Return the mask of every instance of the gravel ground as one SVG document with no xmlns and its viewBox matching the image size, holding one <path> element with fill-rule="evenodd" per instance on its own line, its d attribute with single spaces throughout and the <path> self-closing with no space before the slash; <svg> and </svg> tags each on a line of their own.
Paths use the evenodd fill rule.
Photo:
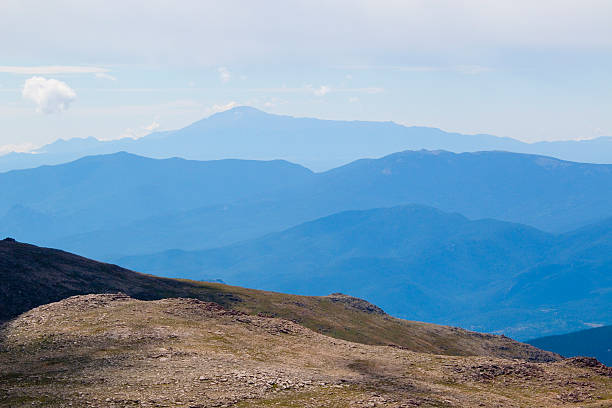
<svg viewBox="0 0 612 408">
<path fill-rule="evenodd" d="M 10 407 L 281 407 L 554 407 L 565 406 L 588 407 L 612 407 L 612 370 L 591 359 L 579 358 L 547 363 L 536 363 L 487 357 L 457 357 L 417 353 L 395 347 L 365 345 L 326 337 L 287 320 L 249 315 L 224 309 L 219 305 L 192 299 L 169 299 L 145 302 L 117 294 L 77 296 L 33 309 L 5 325 L 0 333 L 0 405 Z"/>
</svg>

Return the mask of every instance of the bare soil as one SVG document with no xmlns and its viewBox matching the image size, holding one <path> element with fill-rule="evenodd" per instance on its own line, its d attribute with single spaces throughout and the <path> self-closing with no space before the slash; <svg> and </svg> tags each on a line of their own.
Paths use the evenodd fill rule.
<svg viewBox="0 0 612 408">
<path fill-rule="evenodd" d="M 13 407 L 388 407 L 612 407 L 612 376 L 608 368 L 591 359 L 580 358 L 540 363 L 485 356 L 454 356 L 415 352 L 399 347 L 361 344 L 326 336 L 285 319 L 252 315 L 194 299 L 178 298 L 149 301 L 136 300 L 120 293 L 77 296 L 36 308 L 5 324 L 0 331 L 0 406 Z"/>
</svg>

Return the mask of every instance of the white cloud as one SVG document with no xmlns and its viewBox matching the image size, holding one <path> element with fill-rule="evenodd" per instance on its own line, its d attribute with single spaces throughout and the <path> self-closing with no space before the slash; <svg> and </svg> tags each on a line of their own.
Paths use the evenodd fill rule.
<svg viewBox="0 0 612 408">
<path fill-rule="evenodd" d="M 156 121 L 155 121 L 149 125 L 145 126 L 143 126 L 143 130 L 144 129 L 148 131 L 151 132 L 159 128 L 160 126 L 160 124 Z"/>
<path fill-rule="evenodd" d="M 141 126 L 138 128 L 133 128 L 131 127 L 126 129 L 119 135 L 119 139 L 125 138 L 138 139 L 143 137 L 149 134 L 159 128 L 160 124 L 155 120 L 150 124 L 145 126 Z M 104 138 L 103 140 L 112 140 L 116 138 Z"/>
<path fill-rule="evenodd" d="M 0 145 L 0 155 L 5 154 L 11 152 L 27 152 L 31 151 L 37 147 L 32 143 L 24 143 L 22 144 L 12 144 Z"/>
<path fill-rule="evenodd" d="M 233 101 L 230 102 L 222 105 L 216 104 L 212 106 L 213 107 L 207 109 L 208 113 L 211 114 L 225 111 L 233 108 L 240 105 L 237 102 Z"/>
<path fill-rule="evenodd" d="M 331 88 L 328 86 L 323 85 L 318 88 L 313 90 L 313 93 L 317 96 L 323 96 L 331 92 Z"/>
<path fill-rule="evenodd" d="M 95 73 L 95 75 L 96 78 L 105 79 L 113 81 L 116 81 L 117 78 L 107 73 L 103 72 L 99 72 Z"/>
<path fill-rule="evenodd" d="M 49 114 L 65 111 L 76 98 L 76 94 L 74 90 L 69 87 L 66 83 L 53 79 L 47 79 L 43 77 L 34 76 L 26 81 L 23 88 L 22 93 L 23 98 L 33 101 L 37 106 L 37 111 L 42 113 Z"/>
<path fill-rule="evenodd" d="M 133 139 L 137 139 L 141 137 L 142 136 L 138 130 L 138 132 L 131 128 L 127 128 L 122 132 L 118 138 L 119 139 L 129 138 Z M 103 140 L 112 140 L 116 138 L 110 138 L 108 139 L 100 139 Z"/>
<path fill-rule="evenodd" d="M 357 97 L 351 97 L 348 99 L 349 103 L 355 103 L 359 101 L 359 98 Z"/>
<path fill-rule="evenodd" d="M 225 67 L 219 67 L 218 70 L 221 81 L 225 83 L 229 81 L 231 78 L 231 74 L 227 68 Z"/>
<path fill-rule="evenodd" d="M 98 67 L 82 66 L 0 66 L 0 73 L 22 74 L 27 75 L 44 75 L 67 74 L 83 74 L 92 73 L 97 75 L 99 74 L 103 74 L 110 71 L 107 69 Z"/>
</svg>

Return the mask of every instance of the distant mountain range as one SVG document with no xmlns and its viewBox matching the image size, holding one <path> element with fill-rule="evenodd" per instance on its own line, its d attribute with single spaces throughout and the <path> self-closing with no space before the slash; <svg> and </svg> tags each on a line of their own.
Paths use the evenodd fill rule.
<svg viewBox="0 0 612 408">
<path fill-rule="evenodd" d="M 594 357 L 606 365 L 612 367 L 612 326 L 599 327 L 561 335 L 544 337 L 528 341 L 528 343 L 540 348 L 558 353 L 566 357 L 583 356 Z"/>
<path fill-rule="evenodd" d="M 283 230 L 301 223 L 343 211 L 416 204 L 431 206 L 447 212 L 458 212 L 471 219 L 492 218 L 529 225 L 551 232 L 568 231 L 612 216 L 612 165 L 581 164 L 539 156 L 499 152 L 486 152 L 457 154 L 440 151 L 407 151 L 376 159 L 360 160 L 323 173 L 314 173 L 303 167 L 283 161 L 268 162 L 233 160 L 202 162 L 179 159 L 150 159 L 126 153 L 88 157 L 66 164 L 0 173 L 0 231 L 24 241 L 61 248 L 100 259 L 112 260 L 122 256 L 151 253 L 176 248 L 191 250 L 219 247 Z"/>
<path fill-rule="evenodd" d="M 574 163 L 542 156 L 502 152 L 453 153 L 442 151 L 406 151 L 375 159 L 363 159 L 319 174 L 287 161 L 222 160 L 205 162 L 180 159 L 152 159 L 125 153 L 88 157 L 66 164 L 0 173 L 0 234 L 163 275 L 223 280 L 229 283 L 308 294 L 344 291 L 376 301 L 393 315 L 464 326 L 475 330 L 498 331 L 523 339 L 581 329 L 588 323 L 610 323 L 612 252 L 612 165 Z"/>
<path fill-rule="evenodd" d="M 572 161 L 599 163 L 612 163 L 612 137 L 601 137 L 593 140 L 526 143 L 513 139 L 482 134 L 472 135 L 445 132 L 439 129 L 423 127 L 408 127 L 390 122 L 340 121 L 299 118 L 269 114 L 250 107 L 238 107 L 211 116 L 178 130 L 153 133 L 137 140 L 129 138 L 110 141 L 100 141 L 94 138 L 59 140 L 30 153 L 10 153 L 0 157 L 0 171 L 29 168 L 45 165 L 65 163 L 85 156 L 115 153 L 121 151 L 158 158 L 180 157 L 198 160 L 212 160 L 230 158 L 261 160 L 282 159 L 300 164 L 316 171 L 327 170 L 364 157 L 378 158 L 402 150 L 445 150 L 453 152 L 469 152 L 491 150 L 498 150 L 545 155 Z"/>
<path fill-rule="evenodd" d="M 445 213 L 432 208 L 413 205 L 372 210 L 343 212 L 253 240 L 223 248 L 200 251 L 172 250 L 157 254 L 123 258 L 117 262 L 130 268 L 159 275 L 197 279 L 222 278 L 226 283 L 284 292 L 306 294 L 324 294 L 334 289 L 369 299 L 394 315 L 406 318 L 455 325 L 483 331 L 497 331 L 518 338 L 528 338 L 548 333 L 559 333 L 583 328 L 587 322 L 612 322 L 612 236 L 612 219 L 574 232 L 560 235 L 549 234 L 527 226 L 487 219 L 472 221 L 458 214 Z"/>
<path fill-rule="evenodd" d="M 113 155 L 88 157 L 63 165 L 49 166 L 0 174 L 0 183 L 3 193 L 0 203 L 0 229 L 18 237 L 37 237 L 35 242 L 51 242 L 61 237 L 120 226 L 138 219 L 170 214 L 195 208 L 222 205 L 257 195 L 270 193 L 293 184 L 307 181 L 312 172 L 300 166 L 282 161 L 263 162 L 259 161 L 229 160 L 202 162 L 175 159 L 155 160 L 124 153 L 118 153 Z M 156 233 L 161 235 L 164 231 L 157 229 Z"/>
</svg>

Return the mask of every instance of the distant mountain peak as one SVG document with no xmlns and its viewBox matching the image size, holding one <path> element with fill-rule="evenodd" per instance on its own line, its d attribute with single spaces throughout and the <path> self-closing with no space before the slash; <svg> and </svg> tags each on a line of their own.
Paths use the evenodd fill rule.
<svg viewBox="0 0 612 408">
<path fill-rule="evenodd" d="M 253 117 L 264 116 L 273 116 L 271 114 L 250 106 L 237 106 L 224 111 L 219 112 L 215 113 L 208 117 L 208 119 L 226 118 L 237 119 L 241 119 Z"/>
<path fill-rule="evenodd" d="M 409 126 L 395 123 L 361 120 L 339 120 L 321 119 L 299 115 L 294 116 L 267 112 L 251 106 L 237 106 L 201 119 L 181 129 L 157 131 L 138 139 L 126 138 L 102 141 L 91 137 L 59 140 L 27 153 L 11 153 L 0 156 L 0 172 L 68 162 L 84 156 L 117 152 L 123 150 L 149 157 L 163 158 L 170 157 L 180 157 L 197 160 L 212 160 L 228 158 L 259 160 L 284 159 L 307 167 L 315 171 L 323 171 L 338 167 L 362 158 L 375 158 L 406 150 L 428 149 L 427 155 L 449 155 L 443 151 L 458 153 L 484 151 L 503 151 L 550 156 L 575 162 L 612 163 L 611 149 L 612 137 L 577 141 L 526 143 L 519 140 L 482 134 L 470 134 L 449 133 L 436 128 Z M 554 162 L 547 162 L 547 166 L 554 166 Z"/>
<path fill-rule="evenodd" d="M 223 112 L 245 113 L 262 113 L 267 114 L 267 113 L 261 110 L 251 106 L 245 105 L 240 105 L 242 106 L 237 106 L 229 109 Z"/>
<path fill-rule="evenodd" d="M 277 115 L 268 113 L 253 107 L 247 106 L 238 106 L 227 110 L 215 113 L 207 117 L 197 121 L 179 131 L 191 131 L 204 132 L 213 129 L 249 129 L 256 128 L 258 124 L 269 123 L 274 119 L 284 117 Z"/>
<path fill-rule="evenodd" d="M 116 152 L 96 155 L 90 155 L 84 156 L 76 160 L 64 164 L 68 165 L 72 163 L 83 163 L 96 162 L 101 163 L 113 161 L 138 160 L 143 160 L 152 161 L 157 159 L 154 159 L 132 153 L 125 151 L 120 151 Z"/>
</svg>

